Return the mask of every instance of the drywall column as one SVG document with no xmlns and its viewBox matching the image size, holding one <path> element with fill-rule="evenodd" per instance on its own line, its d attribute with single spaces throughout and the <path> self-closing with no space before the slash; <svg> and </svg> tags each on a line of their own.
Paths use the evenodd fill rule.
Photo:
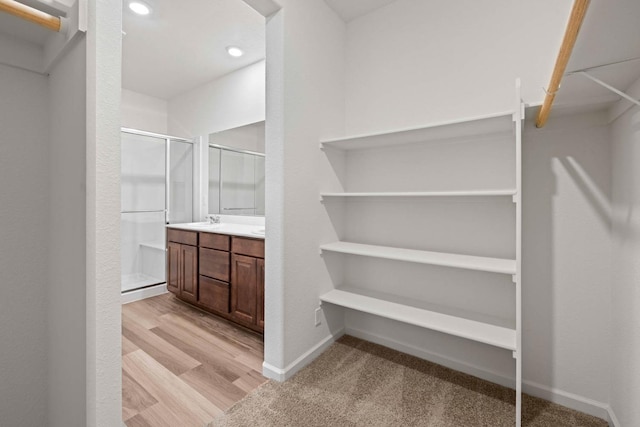
<svg viewBox="0 0 640 427">
<path fill-rule="evenodd" d="M 121 341 L 120 268 L 119 247 L 120 241 L 120 127 L 122 2 L 115 0 L 89 0 L 89 23 L 87 37 L 87 66 L 86 70 L 87 98 L 86 118 L 87 126 L 86 179 L 86 303 L 86 427 L 110 427 L 122 425 L 121 406 Z"/>
<path fill-rule="evenodd" d="M 640 293 L 637 288 L 640 281 L 640 187 L 639 167 L 640 163 L 640 108 L 634 107 L 618 118 L 612 125 L 613 155 L 613 275 L 611 292 L 612 302 L 610 359 L 611 377 L 610 405 L 618 426 L 629 426 L 640 425 L 640 408 L 637 403 L 640 399 L 640 336 L 637 331 L 640 320 Z M 631 88 L 635 95 L 640 94 L 640 79 Z"/>
<path fill-rule="evenodd" d="M 330 341 L 333 333 L 342 328 L 338 316 L 331 317 L 336 324 L 314 327 L 314 311 L 318 306 L 320 294 L 332 288 L 331 280 L 318 250 L 319 243 L 335 240 L 337 236 L 319 199 L 319 182 L 326 182 L 324 175 L 333 173 L 319 146 L 320 137 L 342 135 L 344 122 L 344 59 L 345 25 L 322 0 L 282 0 L 283 9 L 267 20 L 267 112 L 266 135 L 266 264 L 265 375 L 282 380 L 310 360 Z"/>
<path fill-rule="evenodd" d="M 47 257 L 49 248 L 47 237 L 49 224 L 47 214 L 49 201 L 48 186 L 49 123 L 47 77 L 0 64 L 0 201 L 0 272 L 1 276 L 0 299 L 0 403 L 0 426 L 46 426 L 47 368 L 47 343 L 46 304 L 48 283 L 47 276 Z"/>
</svg>

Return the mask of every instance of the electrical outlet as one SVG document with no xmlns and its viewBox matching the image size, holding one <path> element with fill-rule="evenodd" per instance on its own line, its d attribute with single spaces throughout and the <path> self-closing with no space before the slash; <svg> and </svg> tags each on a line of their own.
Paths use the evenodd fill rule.
<svg viewBox="0 0 640 427">
<path fill-rule="evenodd" d="M 322 323 L 321 318 L 322 313 L 322 309 L 323 308 L 319 307 L 315 309 L 315 325 L 316 327 L 320 325 Z"/>
</svg>

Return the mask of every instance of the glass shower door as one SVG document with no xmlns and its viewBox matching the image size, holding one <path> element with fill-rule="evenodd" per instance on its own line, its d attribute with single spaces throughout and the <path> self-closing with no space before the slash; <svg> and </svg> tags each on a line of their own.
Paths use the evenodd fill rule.
<svg viewBox="0 0 640 427">
<path fill-rule="evenodd" d="M 137 289 L 165 282 L 165 240 L 166 208 L 167 140 L 163 138 L 139 135 L 123 132 L 121 143 L 121 234 L 122 292 Z"/>
<path fill-rule="evenodd" d="M 193 221 L 193 174 L 194 154 L 193 143 L 169 139 L 169 190 L 168 194 L 169 202 L 169 209 L 167 217 L 167 222 L 171 224 L 184 223 L 188 223 Z"/>
</svg>

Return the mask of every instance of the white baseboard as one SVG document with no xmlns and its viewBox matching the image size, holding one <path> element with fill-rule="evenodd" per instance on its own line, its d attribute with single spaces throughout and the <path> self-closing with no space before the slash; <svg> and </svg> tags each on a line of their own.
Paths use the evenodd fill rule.
<svg viewBox="0 0 640 427">
<path fill-rule="evenodd" d="M 617 418 L 611 406 L 607 407 L 608 416 L 608 420 L 610 427 L 622 427 L 622 425 Z"/>
<path fill-rule="evenodd" d="M 523 391 L 528 394 L 573 409 L 605 420 L 609 420 L 609 405 L 578 395 L 554 388 L 532 382 L 523 379 Z"/>
<path fill-rule="evenodd" d="M 433 353 L 417 347 L 362 330 L 347 327 L 345 333 L 352 336 L 397 350 L 464 373 L 480 378 L 487 381 L 511 388 L 515 388 L 515 380 L 498 373 L 487 370 L 478 366 L 466 363 L 441 354 Z M 609 420 L 613 414 L 608 405 L 577 395 L 524 380 L 523 385 L 523 391 L 528 394 L 605 420 Z M 616 427 L 620 425 L 613 423 Z"/>
<path fill-rule="evenodd" d="M 129 303 L 164 294 L 168 292 L 166 283 L 146 288 L 123 293 L 121 297 L 123 305 Z"/>
<path fill-rule="evenodd" d="M 341 329 L 330 335 L 285 367 L 284 369 L 278 368 L 264 361 L 263 364 L 263 375 L 268 378 L 281 382 L 285 381 L 290 378 L 301 369 L 315 359 L 340 337 L 344 335 L 344 329 Z"/>
</svg>

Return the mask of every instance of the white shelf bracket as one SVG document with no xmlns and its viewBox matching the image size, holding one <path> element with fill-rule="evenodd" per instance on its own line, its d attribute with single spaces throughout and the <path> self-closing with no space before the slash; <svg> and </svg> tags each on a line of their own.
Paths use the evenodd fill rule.
<svg viewBox="0 0 640 427">
<path fill-rule="evenodd" d="M 640 106 L 640 101 L 619 90 L 597 78 L 591 75 L 585 71 L 579 71 L 570 74 L 578 74 L 583 76 L 611 91 L 631 102 L 639 106 Z"/>
<path fill-rule="evenodd" d="M 514 194 L 512 197 L 512 202 L 514 203 L 518 203 L 518 194 Z"/>
<path fill-rule="evenodd" d="M 62 18 L 63 27 L 64 31 L 50 36 L 45 44 L 44 51 L 44 72 L 49 73 L 62 56 L 71 49 L 71 45 L 82 37 L 86 33 L 88 25 L 88 4 L 87 0 L 77 0 L 69 7 L 64 6 L 62 3 L 54 2 L 55 7 L 66 13 L 66 17 Z"/>
<path fill-rule="evenodd" d="M 515 359 L 519 358 L 518 357 L 517 351 L 513 351 L 512 354 L 513 358 Z"/>
<path fill-rule="evenodd" d="M 517 275 L 513 274 L 515 275 L 512 275 L 512 281 L 513 283 L 517 283 Z"/>
</svg>

